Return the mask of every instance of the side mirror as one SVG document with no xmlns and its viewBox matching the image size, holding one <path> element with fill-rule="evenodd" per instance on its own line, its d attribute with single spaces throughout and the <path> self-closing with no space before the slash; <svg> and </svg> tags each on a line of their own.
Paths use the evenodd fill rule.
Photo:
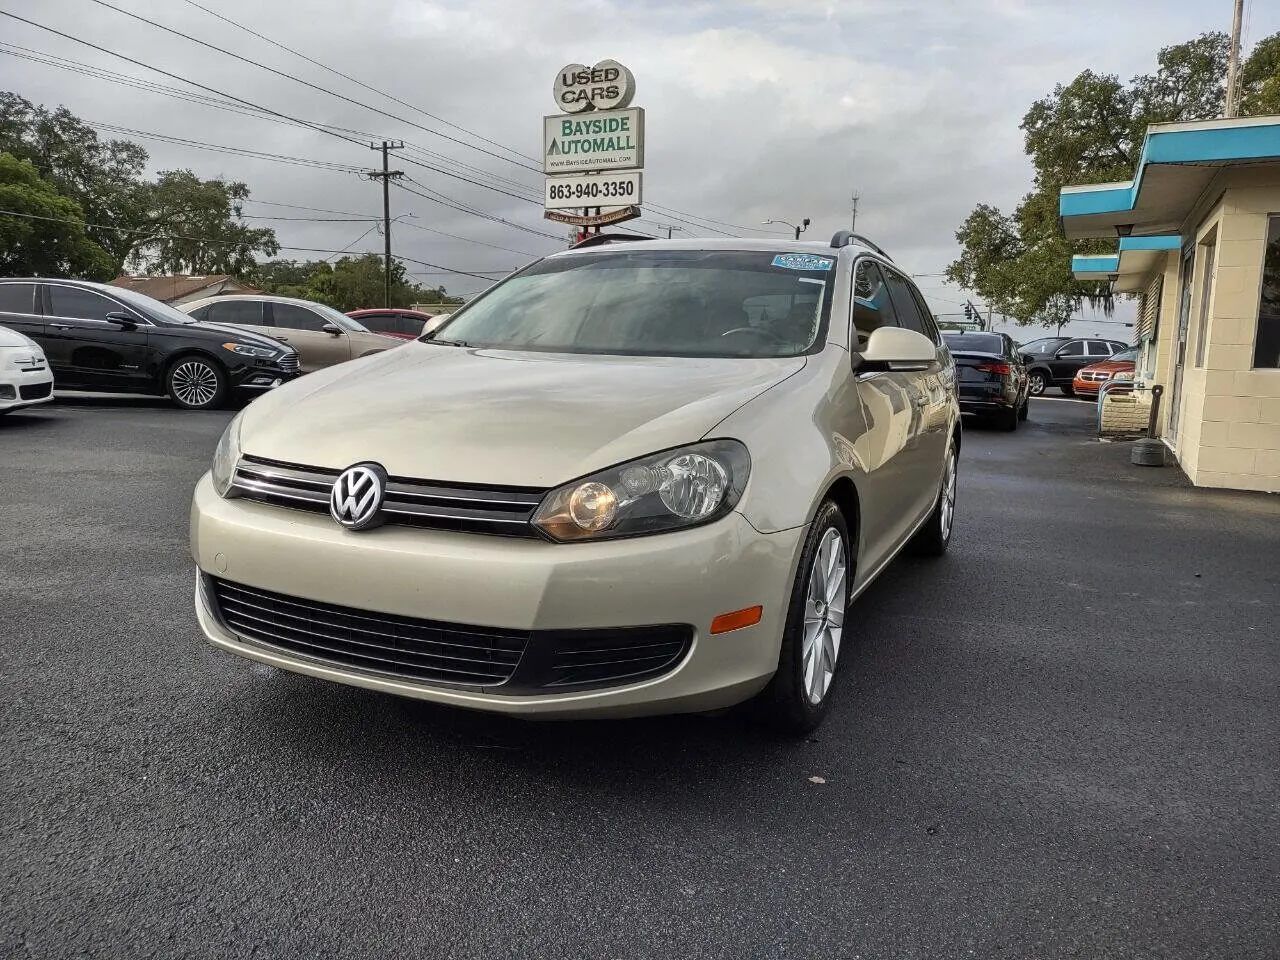
<svg viewBox="0 0 1280 960">
<path fill-rule="evenodd" d="M 105 321 L 118 325 L 123 329 L 128 330 L 136 329 L 137 325 L 136 319 L 124 312 L 110 312 L 105 315 Z"/>
<path fill-rule="evenodd" d="M 932 340 L 917 332 L 898 327 L 880 327 L 872 332 L 862 353 L 858 373 L 891 371 L 916 371 L 926 369 L 937 360 L 937 347 Z"/>
<path fill-rule="evenodd" d="M 335 324 L 331 323 L 327 323 L 322 326 L 322 331 L 332 336 L 336 337 L 341 336 L 343 332 L 341 328 Z"/>
</svg>

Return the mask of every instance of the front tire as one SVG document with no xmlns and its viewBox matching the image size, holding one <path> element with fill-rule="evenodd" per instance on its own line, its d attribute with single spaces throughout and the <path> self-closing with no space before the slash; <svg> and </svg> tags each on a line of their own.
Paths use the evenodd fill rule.
<svg viewBox="0 0 1280 960">
<path fill-rule="evenodd" d="M 823 501 L 806 537 L 788 609 L 777 671 L 757 702 L 768 724 L 788 735 L 801 736 L 817 729 L 827 712 L 844 634 L 843 630 L 856 564 L 847 523 L 839 507 L 832 500 Z"/>
<path fill-rule="evenodd" d="M 924 525 L 914 536 L 910 545 L 913 553 L 923 556 L 942 556 L 948 549 L 955 513 L 958 467 L 958 451 L 953 437 L 949 446 L 947 460 L 936 506 Z"/>
<path fill-rule="evenodd" d="M 178 358 L 168 369 L 165 379 L 166 392 L 177 405 L 185 409 L 198 410 L 216 409 L 225 402 L 228 390 L 227 376 L 217 363 L 207 358 L 193 355 Z"/>
<path fill-rule="evenodd" d="M 1037 397 L 1042 396 L 1048 388 L 1049 384 L 1049 380 L 1047 374 L 1041 370 L 1031 371 L 1028 377 L 1028 391 L 1030 396 Z"/>
</svg>

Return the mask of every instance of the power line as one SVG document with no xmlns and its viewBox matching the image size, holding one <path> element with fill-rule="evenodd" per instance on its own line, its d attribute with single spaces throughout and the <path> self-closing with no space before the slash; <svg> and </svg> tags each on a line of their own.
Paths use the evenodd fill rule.
<svg viewBox="0 0 1280 960">
<path fill-rule="evenodd" d="M 563 241 L 563 237 L 557 236 L 470 208 L 462 206 L 446 198 L 432 196 L 411 189 L 398 182 L 394 184 L 397 188 L 419 197 L 450 208 L 466 214 L 476 216 L 537 236 L 558 241 Z M 405 180 L 431 192 L 435 191 L 411 177 L 406 177 Z"/>
<path fill-rule="evenodd" d="M 89 0 L 91 2 L 151 26 L 247 64 L 362 108 L 430 134 L 509 163 L 541 173 L 540 170 L 462 140 L 450 136 L 389 112 L 251 59 L 140 15 L 116 6 L 104 0 Z"/>
<path fill-rule="evenodd" d="M 86 125 L 98 129 L 127 136 L 149 139 L 218 152 L 241 155 L 296 165 L 315 167 L 345 173 L 362 173 L 364 168 L 359 166 L 309 158 L 297 157 L 238 147 L 203 142 L 185 138 L 92 121 L 83 121 Z"/>
<path fill-rule="evenodd" d="M 114 5 L 104 0 L 89 1 L 243 62 L 389 118 L 470 149 L 536 173 L 543 173 L 541 167 L 519 162 L 442 133 L 314 83 L 302 79 Z M 510 147 L 489 139 L 467 128 L 437 116 L 395 96 L 328 66 L 286 45 L 191 0 L 183 1 L 218 19 L 348 81 L 477 139 L 536 164 L 538 160 Z M 725 233 L 704 224 L 716 224 L 738 230 L 761 233 L 779 233 L 696 215 L 689 212 L 650 203 L 653 208 L 670 214 L 680 214 L 705 223 L 699 224 L 686 220 L 682 222 L 718 233 Z"/>
<path fill-rule="evenodd" d="M 302 59 L 328 72 L 417 112 L 437 122 L 467 134 L 483 142 L 536 163 L 537 159 L 521 154 L 515 150 L 450 121 L 444 119 L 349 75 L 341 72 L 286 45 L 206 7 L 192 0 L 183 0 L 188 4 L 265 42 Z"/>
<path fill-rule="evenodd" d="M 137 228 L 91 223 L 74 219 L 41 216 L 16 211 L 0 210 L 0 216 L 11 216 L 31 220 L 69 224 L 121 232 L 127 232 Z M 179 240 L 220 245 L 235 246 L 242 245 L 243 241 L 222 240 L 213 238 L 197 237 L 173 234 L 158 234 L 147 238 L 145 243 L 167 240 Z M 299 252 L 338 254 L 345 253 L 361 239 L 375 228 L 376 224 L 345 248 L 340 250 L 282 245 L 276 244 L 278 249 Z M 490 279 L 482 274 L 470 271 L 454 269 L 408 257 L 397 258 L 430 267 L 452 274 L 470 276 L 480 279 Z"/>
<path fill-rule="evenodd" d="M 522 256 L 537 257 L 543 256 L 540 254 L 536 254 L 456 235 L 410 222 L 402 222 L 401 225 L 414 228 L 464 242 L 479 245 L 517 254 Z"/>
<path fill-rule="evenodd" d="M 29 25 L 98 51 L 152 71 L 178 81 L 238 102 L 261 112 L 270 114 L 288 121 L 310 127 L 317 131 L 365 147 L 364 143 L 347 136 L 301 120 L 196 82 L 82 39 L 45 25 L 0 9 L 0 15 Z"/>
</svg>

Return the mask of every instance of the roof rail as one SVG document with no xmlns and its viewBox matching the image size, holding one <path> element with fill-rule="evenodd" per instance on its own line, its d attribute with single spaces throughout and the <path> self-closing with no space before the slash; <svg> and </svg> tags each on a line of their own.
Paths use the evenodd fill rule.
<svg viewBox="0 0 1280 960">
<path fill-rule="evenodd" d="M 888 253 L 879 246 L 864 236 L 847 230 L 841 230 L 834 234 L 830 244 L 831 248 L 840 248 L 855 243 L 865 246 L 879 254 L 889 261 L 894 262 Z"/>
<path fill-rule="evenodd" d="M 615 234 L 599 234 L 590 236 L 571 245 L 569 249 L 573 250 L 602 245 L 613 242 L 639 241 L 650 240 L 655 238 L 643 235 Z"/>
</svg>

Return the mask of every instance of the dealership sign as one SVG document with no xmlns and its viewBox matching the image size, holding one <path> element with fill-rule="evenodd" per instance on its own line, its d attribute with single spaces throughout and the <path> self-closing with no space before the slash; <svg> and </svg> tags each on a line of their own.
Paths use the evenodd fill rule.
<svg viewBox="0 0 1280 960">
<path fill-rule="evenodd" d="M 579 208 L 598 205 L 639 204 L 642 199 L 642 173 L 638 171 L 621 171 L 623 172 L 558 176 L 545 178 L 545 205 L 546 210 Z"/>
<path fill-rule="evenodd" d="M 612 110 L 624 108 L 630 104 L 635 91 L 634 77 L 626 67 L 614 60 L 604 60 L 591 67 L 580 64 L 570 64 L 563 68 L 557 76 L 553 86 L 553 94 L 560 109 L 567 113 L 575 114 L 593 110 Z"/>
<path fill-rule="evenodd" d="M 644 111 L 638 107 L 614 111 L 593 111 L 585 114 L 549 116 L 544 118 L 544 172 L 551 174 L 641 168 L 644 160 Z"/>
<path fill-rule="evenodd" d="M 592 67 L 573 63 L 560 70 L 553 84 L 553 95 L 562 113 L 544 117 L 543 155 L 545 179 L 545 218 L 586 227 L 620 222 L 640 216 L 642 169 L 644 162 L 644 109 L 629 106 L 635 93 L 635 78 L 626 67 L 614 60 L 602 60 Z"/>
</svg>

